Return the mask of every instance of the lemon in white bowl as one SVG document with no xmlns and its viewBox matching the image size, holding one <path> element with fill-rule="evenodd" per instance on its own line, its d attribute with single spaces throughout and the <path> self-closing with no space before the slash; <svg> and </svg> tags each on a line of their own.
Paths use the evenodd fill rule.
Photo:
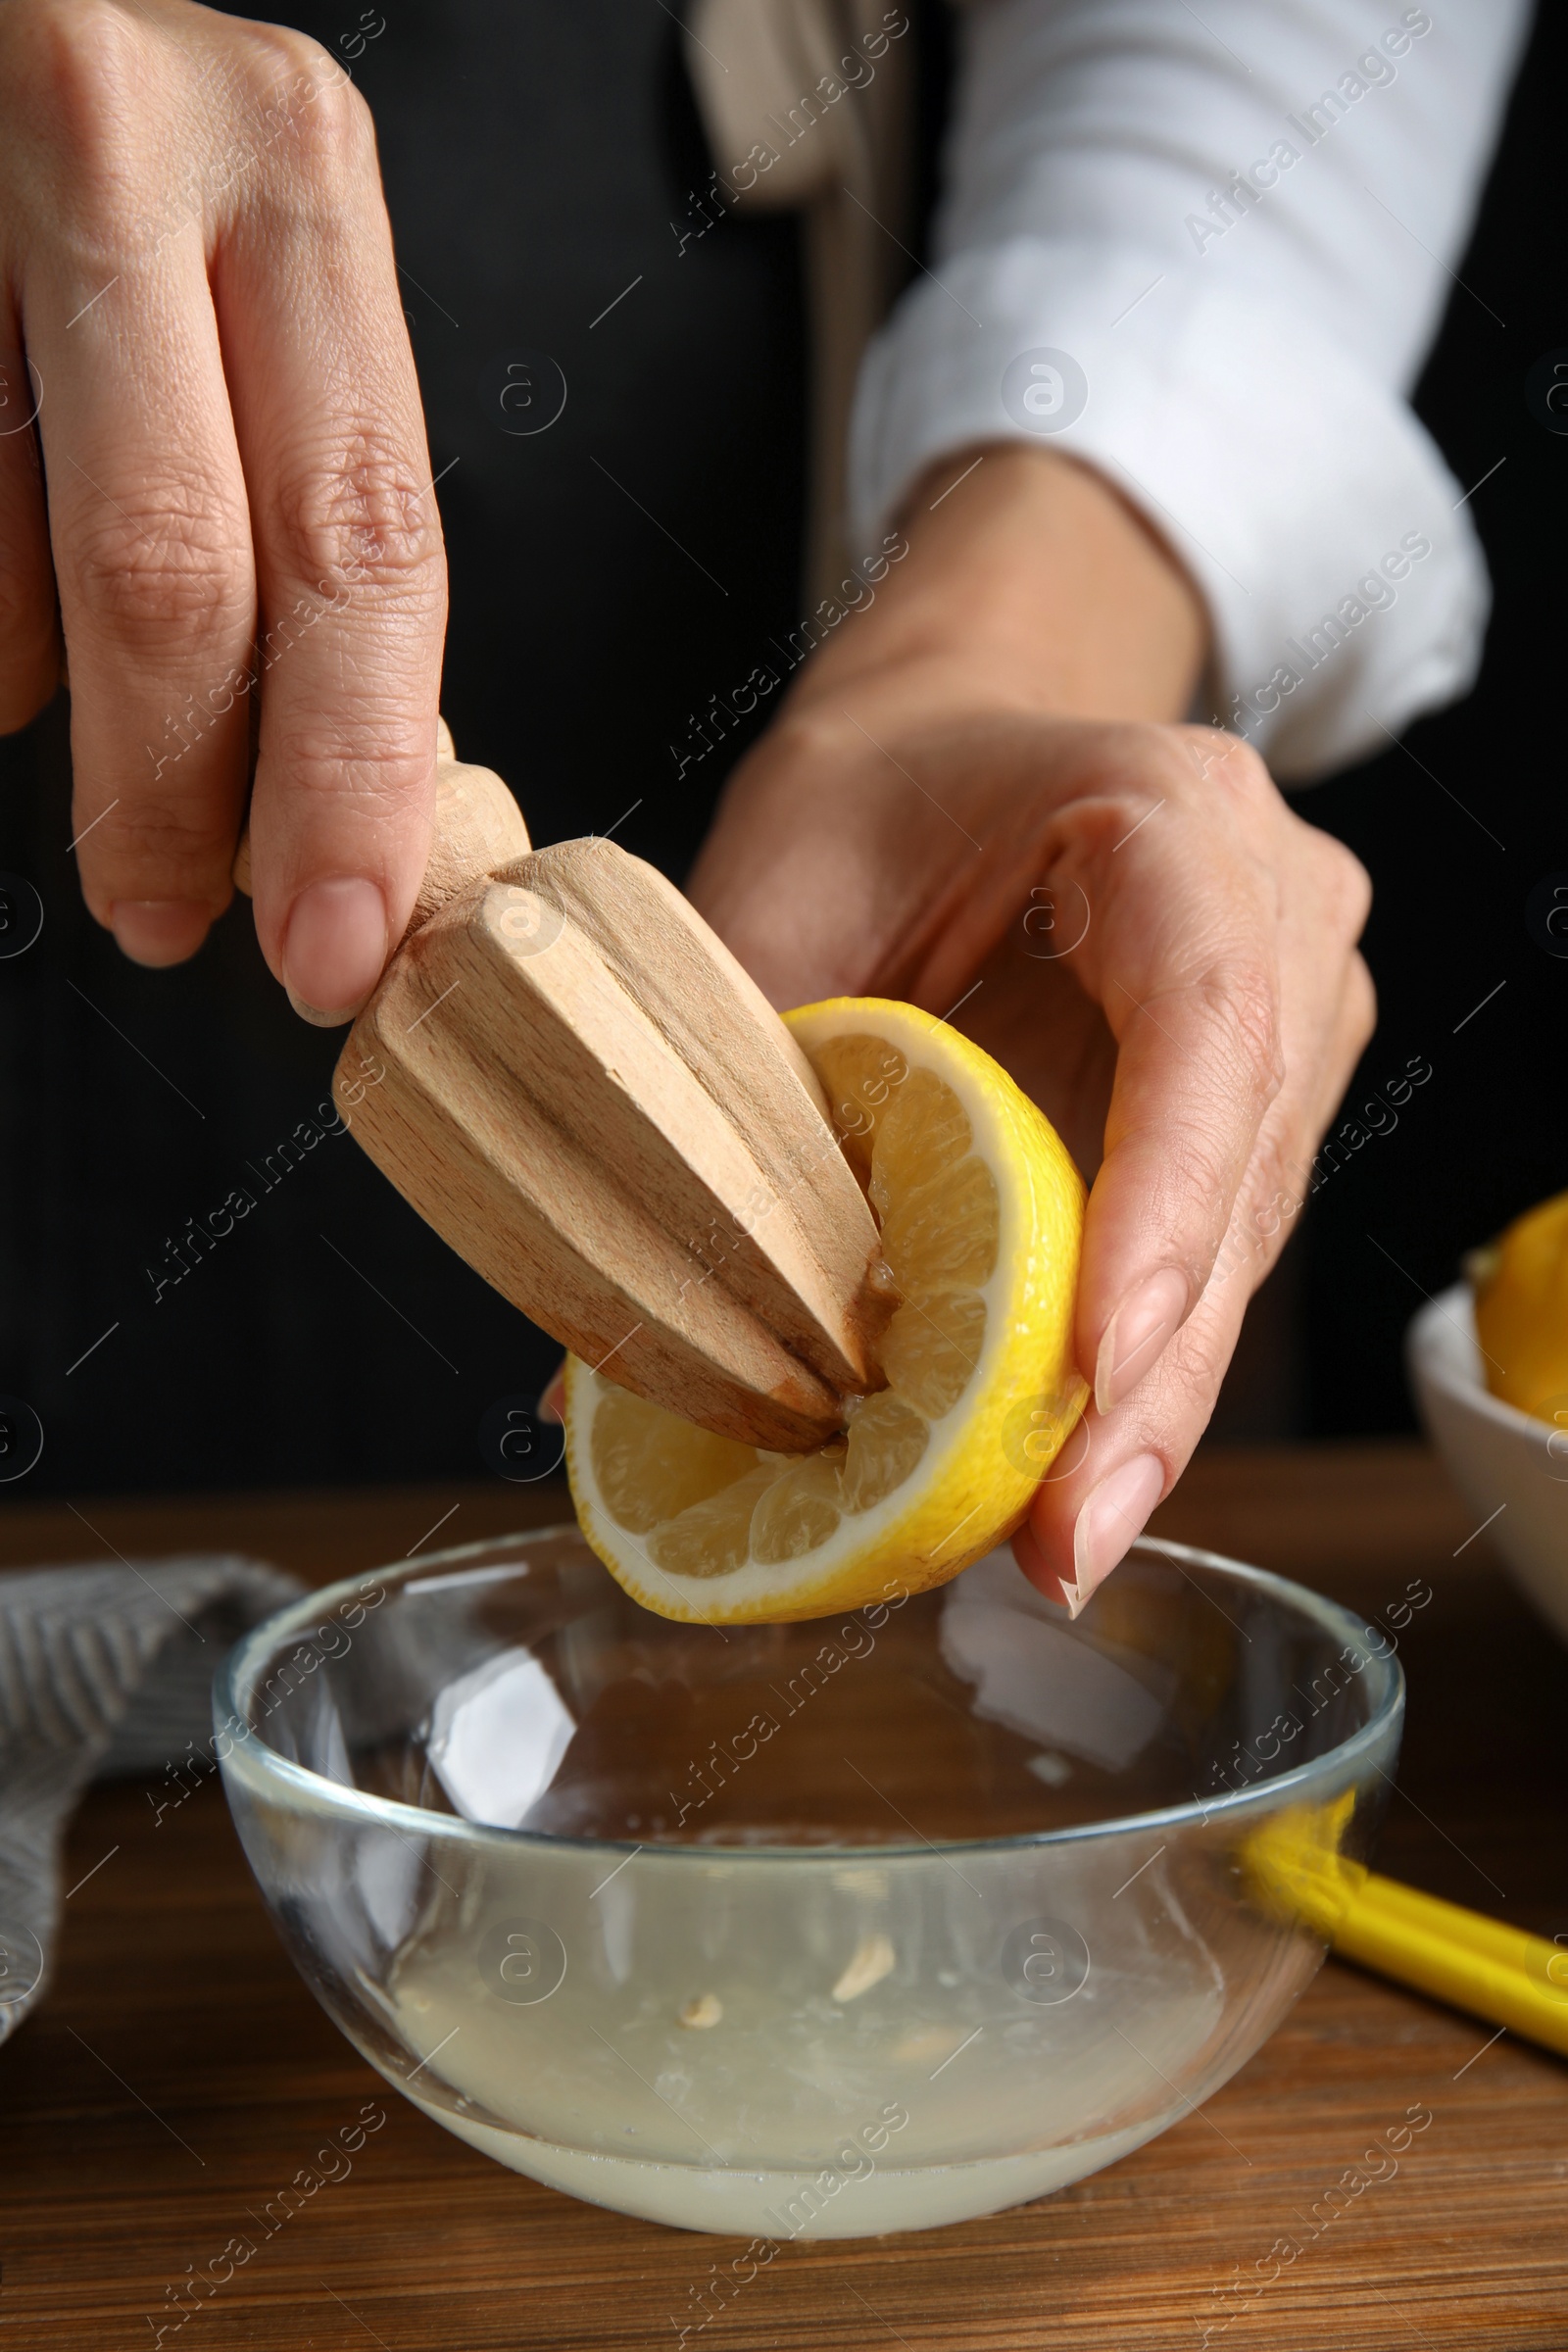
<svg viewBox="0 0 1568 2352">
<path fill-rule="evenodd" d="M 1478 1338 L 1474 1297 L 1470 1283 L 1461 1282 L 1429 1302 L 1413 1320 L 1406 1341 L 1407 1366 L 1425 1427 L 1475 1516 L 1530 1599 L 1568 1642 L 1568 1396 L 1541 1397 L 1531 1412 L 1491 1392 L 1486 1354 Z M 1493 1378 L 1507 1377 L 1511 1365 L 1494 1367 Z"/>
</svg>

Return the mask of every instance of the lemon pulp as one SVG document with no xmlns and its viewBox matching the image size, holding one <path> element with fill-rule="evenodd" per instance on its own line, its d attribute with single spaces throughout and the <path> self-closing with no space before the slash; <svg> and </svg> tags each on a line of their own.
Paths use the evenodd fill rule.
<svg viewBox="0 0 1568 2352">
<path fill-rule="evenodd" d="M 808 1455 L 773 1454 L 698 1429 L 570 1359 L 566 1377 L 567 1467 L 583 1532 L 618 1581 L 658 1614 L 714 1622 L 799 1619 L 900 1595 L 948 1580 L 1009 1533 L 1081 1411 L 1088 1391 L 1074 1364 L 1070 1337 L 1085 1192 L 1074 1165 L 1046 1117 L 979 1047 L 910 1006 L 874 1000 L 838 1000 L 786 1016 L 825 1087 L 841 1146 L 868 1195 L 898 1302 L 879 1348 L 886 1388 L 847 1401 L 845 1434 Z"/>
</svg>

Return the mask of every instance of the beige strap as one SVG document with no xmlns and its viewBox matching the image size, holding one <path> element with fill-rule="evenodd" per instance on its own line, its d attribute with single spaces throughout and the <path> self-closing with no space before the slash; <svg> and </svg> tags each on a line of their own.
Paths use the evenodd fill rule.
<svg viewBox="0 0 1568 2352">
<path fill-rule="evenodd" d="M 812 365 L 810 501 L 805 582 L 812 605 L 845 578 L 851 558 L 845 517 L 845 460 L 849 416 L 861 356 L 906 274 L 913 64 L 908 13 L 882 0 L 693 0 L 686 37 L 687 62 L 720 182 L 731 200 L 745 210 L 804 209 Z"/>
</svg>

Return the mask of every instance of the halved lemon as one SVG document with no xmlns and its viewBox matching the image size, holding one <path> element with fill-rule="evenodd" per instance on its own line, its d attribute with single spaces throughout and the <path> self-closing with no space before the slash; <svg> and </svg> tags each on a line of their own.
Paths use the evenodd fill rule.
<svg viewBox="0 0 1568 2352">
<path fill-rule="evenodd" d="M 568 1358 L 564 1409 L 568 1476 L 584 1535 L 620 1584 L 651 1611 L 680 1620 L 783 1622 L 860 1606 L 945 1583 L 1012 1531 L 1088 1397 L 1072 1356 L 1072 1322 L 1084 1205 L 1083 1181 L 1050 1122 L 989 1055 L 948 1025 L 902 1003 L 840 998 L 785 1016 L 827 1093 L 840 1143 L 868 1195 L 899 1301 L 879 1348 L 886 1389 L 846 1402 L 845 1436 L 805 1456 L 766 1452 L 696 1428 Z"/>
</svg>

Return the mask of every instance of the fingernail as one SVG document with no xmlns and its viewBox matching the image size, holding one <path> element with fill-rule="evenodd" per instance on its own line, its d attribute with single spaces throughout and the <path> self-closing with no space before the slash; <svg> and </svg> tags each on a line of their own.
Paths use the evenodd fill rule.
<svg viewBox="0 0 1568 2352">
<path fill-rule="evenodd" d="M 352 1019 L 378 982 L 390 948 L 385 901 L 375 883 L 363 876 L 344 876 L 314 882 L 295 899 L 286 926 L 281 956 L 283 982 L 295 1010 L 317 1026 L 334 1026 Z"/>
<path fill-rule="evenodd" d="M 1186 1277 L 1172 1266 L 1161 1269 L 1121 1301 L 1103 1333 L 1095 1366 L 1095 1400 L 1101 1415 L 1108 1414 L 1143 1379 L 1187 1314 L 1190 1291 Z"/>
<path fill-rule="evenodd" d="M 131 960 L 146 967 L 161 968 L 176 964 L 191 956 L 204 941 L 212 919 L 209 907 L 199 903 L 175 900 L 114 901 L 109 909 L 109 923 L 120 949 Z"/>
<path fill-rule="evenodd" d="M 1164 1465 L 1153 1453 L 1144 1453 L 1121 1465 L 1093 1489 L 1079 1510 L 1073 1531 L 1075 1584 L 1062 1580 L 1062 1591 L 1074 1619 L 1123 1557 L 1160 1498 L 1165 1481 Z"/>
<path fill-rule="evenodd" d="M 539 1398 L 535 1418 L 556 1425 L 563 1425 L 564 1410 L 564 1385 L 565 1365 L 564 1361 L 548 1382 Z"/>
</svg>

